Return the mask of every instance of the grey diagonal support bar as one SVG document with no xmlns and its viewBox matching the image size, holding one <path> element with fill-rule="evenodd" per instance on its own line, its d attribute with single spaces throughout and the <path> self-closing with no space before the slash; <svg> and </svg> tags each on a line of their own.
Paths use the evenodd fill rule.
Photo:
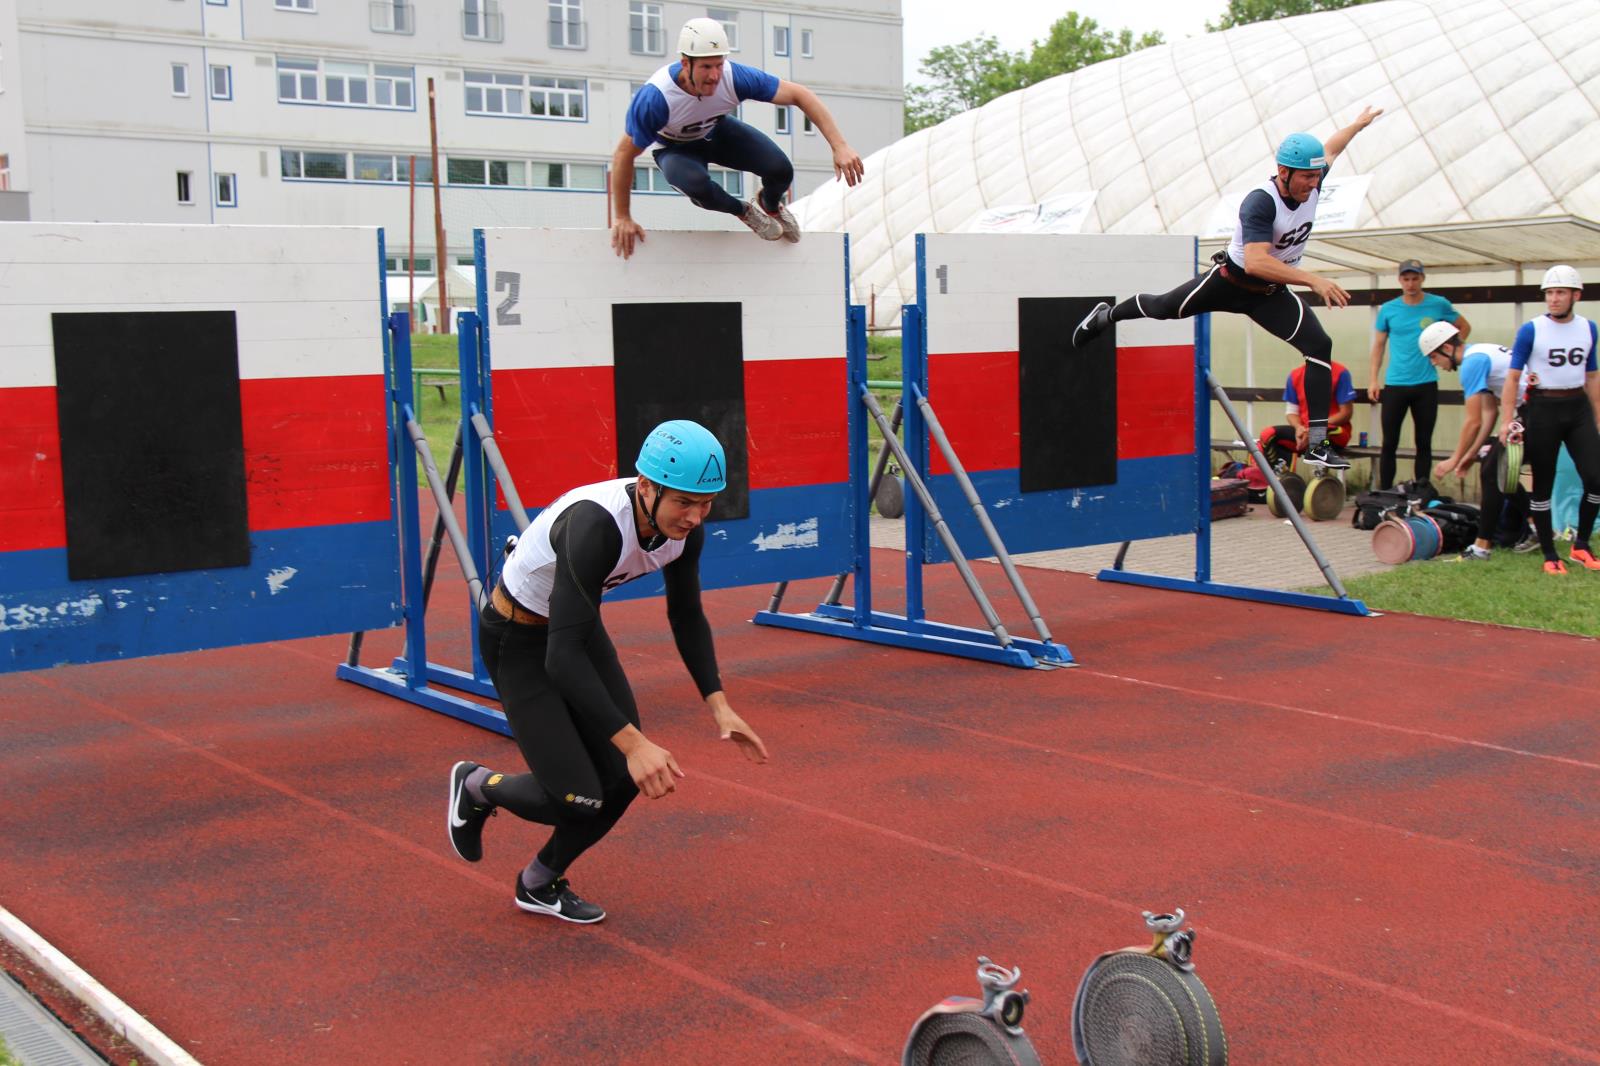
<svg viewBox="0 0 1600 1066">
<path fill-rule="evenodd" d="M 868 500 L 875 500 L 879 488 L 886 475 L 890 449 L 886 439 L 880 446 L 867 492 Z M 849 577 L 848 572 L 837 575 L 823 603 L 829 605 L 838 605 L 842 597 L 844 586 Z M 890 419 L 890 425 L 893 435 L 897 437 L 903 420 L 903 407 L 901 399 L 897 398 Z M 777 610 L 774 606 L 768 610 Z"/>
<path fill-rule="evenodd" d="M 915 399 L 926 423 L 930 435 L 938 445 L 1021 604 L 1031 621 L 1040 639 L 1048 643 L 1054 643 L 1049 630 L 1015 566 L 999 534 L 989 517 L 982 501 L 942 427 L 929 400 L 918 389 L 914 389 Z"/>
<path fill-rule="evenodd" d="M 884 441 L 892 450 L 909 485 L 916 494 L 940 539 L 1001 647 L 1011 647 L 1012 640 L 976 578 L 941 513 L 931 493 L 916 470 L 878 401 L 868 388 L 862 386 L 860 396 L 883 435 Z"/>
<path fill-rule="evenodd" d="M 484 415 L 479 411 L 471 415 L 471 423 L 477 435 L 485 457 L 506 499 L 510 512 L 519 532 L 525 531 L 531 522 L 517 492 L 512 477 L 495 440 L 493 431 Z"/>
<path fill-rule="evenodd" d="M 1234 426 L 1240 440 L 1244 442 L 1257 466 L 1267 479 L 1272 492 L 1276 493 L 1279 500 L 1289 500 L 1281 484 L 1251 433 L 1247 430 L 1224 389 L 1207 369 L 1205 378 L 1208 387 Z M 1329 586 L 1340 599 L 1351 599 L 1330 563 L 1320 550 L 1300 514 L 1293 507 L 1285 507 L 1288 518 L 1317 564 Z"/>
<path fill-rule="evenodd" d="M 425 435 L 408 405 L 406 409 L 406 430 L 423 465 L 425 475 L 443 518 L 461 569 L 468 584 L 474 604 L 481 609 L 487 598 L 463 533 L 455 517 L 452 506 Z"/>
</svg>

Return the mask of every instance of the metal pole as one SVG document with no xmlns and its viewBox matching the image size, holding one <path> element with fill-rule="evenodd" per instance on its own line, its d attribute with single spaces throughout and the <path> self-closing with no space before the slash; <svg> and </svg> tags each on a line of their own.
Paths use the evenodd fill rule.
<svg viewBox="0 0 1600 1066">
<path fill-rule="evenodd" d="M 409 233 L 408 256 L 408 311 L 412 317 L 411 331 L 415 333 L 415 317 L 418 311 L 415 284 L 415 203 L 416 181 L 415 177 L 416 155 L 411 154 L 409 166 L 409 206 L 408 211 Z"/>
<path fill-rule="evenodd" d="M 886 471 L 890 450 L 886 440 L 880 447 L 868 489 L 868 500 L 874 499 Z M 850 573 L 846 572 L 837 575 L 828 593 L 823 602 L 828 605 L 838 605 Z M 902 401 L 897 397 L 893 410 L 890 425 L 897 436 L 903 417 Z M 781 600 L 781 591 L 776 593 L 777 599 Z M 775 606 L 768 610 L 777 610 Z"/>
<path fill-rule="evenodd" d="M 920 390 L 914 388 L 914 396 L 926 422 L 930 434 L 941 450 L 955 478 L 1024 609 L 1041 639 L 1047 643 L 1053 643 L 1049 630 L 1015 566 L 998 532 L 993 525 L 977 492 L 944 431 L 930 403 Z"/>
<path fill-rule="evenodd" d="M 917 472 L 906 451 L 891 427 L 875 396 L 863 386 L 861 397 L 901 466 L 906 479 L 934 525 L 936 532 L 998 641 L 1004 647 L 1011 647 L 1011 639 L 983 590 L 976 580 L 960 548 L 939 510 L 929 490 Z"/>
<path fill-rule="evenodd" d="M 444 516 L 442 511 L 436 518 L 424 567 L 423 586 L 423 603 L 428 603 L 445 532 Z M 462 465 L 464 451 L 462 437 L 458 426 L 446 481 L 446 492 L 449 500 L 453 501 Z"/>
<path fill-rule="evenodd" d="M 406 430 L 422 463 L 425 475 L 439 508 L 439 515 L 445 519 L 446 528 L 471 593 L 474 604 L 481 608 L 487 599 L 464 535 L 455 519 L 452 508 L 423 430 L 415 420 L 414 412 L 407 409 Z"/>
<path fill-rule="evenodd" d="M 442 205 L 440 189 L 439 161 L 434 80 L 429 76 L 427 83 L 429 114 L 436 239 L 437 275 L 440 320 L 437 331 L 447 334 L 451 332 L 447 292 L 446 274 L 448 269 L 446 259 L 445 232 L 442 219 Z"/>
<path fill-rule="evenodd" d="M 526 530 L 530 523 L 527 513 L 518 495 L 512 478 L 486 418 L 481 412 L 473 412 L 470 421 L 478 437 L 485 456 L 506 498 L 509 510 L 518 528 L 519 533 Z"/>
<path fill-rule="evenodd" d="M 1208 370 L 1206 374 L 1206 384 L 1243 439 L 1253 459 L 1268 481 L 1271 491 L 1275 492 L 1280 500 L 1289 499 L 1255 440 L 1245 431 L 1237 412 L 1227 397 L 1225 391 Z M 1350 598 L 1329 562 L 1317 546 L 1309 530 L 1296 510 L 1286 507 L 1286 512 L 1290 521 L 1313 557 L 1327 582 L 1338 597 L 1342 599 Z"/>
</svg>

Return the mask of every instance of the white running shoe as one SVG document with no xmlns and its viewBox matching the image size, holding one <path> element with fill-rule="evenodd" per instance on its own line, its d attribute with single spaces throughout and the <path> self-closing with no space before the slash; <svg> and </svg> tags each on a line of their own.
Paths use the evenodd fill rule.
<svg viewBox="0 0 1600 1066">
<path fill-rule="evenodd" d="M 768 213 L 761 207 L 755 198 L 747 203 L 744 211 L 739 217 L 755 234 L 765 240 L 772 241 L 778 240 L 784 236 L 783 226 L 779 218 Z"/>
<path fill-rule="evenodd" d="M 776 213 L 769 213 L 780 223 L 782 230 L 782 239 L 789 243 L 798 243 L 801 238 L 801 232 L 797 221 L 785 205 L 781 204 Z"/>
</svg>

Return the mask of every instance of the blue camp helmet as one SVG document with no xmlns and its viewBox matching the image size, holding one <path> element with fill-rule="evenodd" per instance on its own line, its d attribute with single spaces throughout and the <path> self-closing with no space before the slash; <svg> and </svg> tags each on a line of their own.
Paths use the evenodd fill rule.
<svg viewBox="0 0 1600 1066">
<path fill-rule="evenodd" d="M 719 493 L 726 487 L 726 460 L 723 447 L 711 432 L 696 422 L 678 419 L 661 423 L 646 435 L 636 462 L 636 472 L 658 485 L 694 494 Z"/>
<path fill-rule="evenodd" d="M 1299 132 L 1288 135 L 1279 145 L 1276 155 L 1276 164 L 1298 170 L 1322 169 L 1327 165 L 1322 142 L 1308 133 Z"/>
</svg>

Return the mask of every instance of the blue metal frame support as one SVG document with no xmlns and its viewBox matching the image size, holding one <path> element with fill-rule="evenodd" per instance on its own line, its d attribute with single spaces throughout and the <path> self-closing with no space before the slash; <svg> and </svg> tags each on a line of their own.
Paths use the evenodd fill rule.
<svg viewBox="0 0 1600 1066">
<path fill-rule="evenodd" d="M 927 387 L 924 262 L 924 237 L 918 233 L 916 243 L 919 304 L 902 307 L 902 392 L 901 396 L 905 450 L 921 472 L 928 473 L 928 438 L 925 420 L 914 398 L 916 390 L 926 393 Z M 923 560 L 926 554 L 927 522 L 926 511 L 915 493 L 907 492 L 905 496 L 904 529 L 906 554 L 905 615 L 908 619 L 922 619 L 925 615 L 922 575 Z"/>
<path fill-rule="evenodd" d="M 1195 411 L 1195 455 L 1198 514 L 1196 541 L 1195 582 L 1209 582 L 1212 545 L 1211 533 L 1210 482 L 1210 393 L 1206 383 L 1210 365 L 1210 313 L 1198 315 L 1194 325 L 1196 364 L 1194 379 Z"/>
<path fill-rule="evenodd" d="M 870 512 L 872 504 L 867 477 L 863 475 L 867 465 L 868 439 L 866 412 L 857 398 L 868 385 L 866 307 L 852 304 L 847 310 L 847 430 L 851 493 L 852 579 L 854 604 L 852 619 L 856 627 L 869 625 L 872 609 L 870 527 Z"/>
</svg>

